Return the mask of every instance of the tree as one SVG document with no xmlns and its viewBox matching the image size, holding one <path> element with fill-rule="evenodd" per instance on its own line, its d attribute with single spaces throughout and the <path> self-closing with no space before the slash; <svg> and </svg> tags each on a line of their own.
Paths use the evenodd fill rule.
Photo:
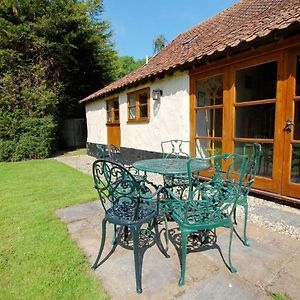
<svg viewBox="0 0 300 300">
<path fill-rule="evenodd" d="M 131 56 L 122 56 L 118 58 L 118 66 L 119 70 L 118 73 L 117 78 L 121 78 L 135 70 L 145 64 L 146 60 L 144 59 L 140 59 L 136 60 Z"/>
<path fill-rule="evenodd" d="M 110 41 L 111 33 L 108 24 L 100 19 L 103 9 L 101 0 L 80 1 L 76 0 L 1 0 L 0 5 L 0 160 L 18 160 L 28 158 L 46 157 L 50 155 L 58 141 L 57 131 L 63 118 L 82 116 L 84 112 L 83 108 L 79 108 L 78 101 L 114 80 L 117 74 L 117 56 Z"/>
<path fill-rule="evenodd" d="M 155 38 L 154 37 L 153 44 L 153 50 L 154 54 L 156 54 L 162 50 L 167 44 L 168 43 L 166 38 L 162 34 L 160 35 Z"/>
</svg>

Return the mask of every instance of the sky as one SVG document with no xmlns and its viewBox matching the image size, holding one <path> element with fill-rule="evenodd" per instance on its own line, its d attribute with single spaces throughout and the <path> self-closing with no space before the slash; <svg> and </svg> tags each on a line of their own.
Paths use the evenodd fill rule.
<svg viewBox="0 0 300 300">
<path fill-rule="evenodd" d="M 105 11 L 103 17 L 110 22 L 113 35 L 112 39 L 115 44 L 115 48 L 119 53 L 120 56 L 133 56 L 136 60 L 153 55 L 153 40 L 162 33 L 169 43 L 180 34 L 238 2 L 240 0 L 103 0 L 104 8 Z"/>
</svg>

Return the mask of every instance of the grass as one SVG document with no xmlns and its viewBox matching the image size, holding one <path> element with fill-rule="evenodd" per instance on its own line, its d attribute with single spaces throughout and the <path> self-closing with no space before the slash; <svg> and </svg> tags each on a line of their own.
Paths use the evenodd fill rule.
<svg viewBox="0 0 300 300">
<path fill-rule="evenodd" d="M 290 298 L 286 298 L 284 295 L 280 294 L 275 294 L 272 296 L 272 300 L 287 300 Z"/>
<path fill-rule="evenodd" d="M 38 160 L 16 163 L 0 163 L 0 170 L 0 270 L 0 299 L 108 299 L 108 296 L 90 270 L 90 263 L 74 242 L 70 238 L 67 231 L 66 225 L 61 222 L 55 214 L 55 210 L 59 208 L 85 202 L 96 199 L 96 194 L 92 187 L 91 177 L 58 162 L 53 160 Z"/>
</svg>

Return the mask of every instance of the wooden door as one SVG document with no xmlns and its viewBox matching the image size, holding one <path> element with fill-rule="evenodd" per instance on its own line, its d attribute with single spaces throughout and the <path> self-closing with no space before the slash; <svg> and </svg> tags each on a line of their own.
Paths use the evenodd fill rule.
<svg viewBox="0 0 300 300">
<path fill-rule="evenodd" d="M 256 142 L 262 144 L 262 154 L 260 168 L 254 186 L 255 188 L 275 193 L 281 193 L 281 185 L 282 139 L 282 134 L 279 129 L 282 125 L 282 114 L 284 98 L 281 78 L 283 70 L 283 57 L 281 53 L 273 55 L 269 55 L 240 63 L 234 66 L 234 126 L 233 140 L 234 142 L 234 152 L 242 153 L 245 144 Z"/>
<path fill-rule="evenodd" d="M 106 127 L 107 125 L 107 144 L 112 144 L 119 148 L 120 148 L 121 144 L 120 121 L 119 123 L 120 118 L 119 111 L 119 100 L 117 99 L 109 99 L 111 100 L 107 100 L 106 104 L 107 112 L 107 122 Z"/>
<path fill-rule="evenodd" d="M 112 144 L 119 148 L 120 148 L 120 125 L 118 124 L 107 124 L 107 128 L 108 144 Z"/>
<path fill-rule="evenodd" d="M 245 144 L 257 142 L 262 145 L 262 155 L 260 169 L 255 181 L 254 188 L 280 195 L 300 199 L 300 49 L 298 45 L 296 50 L 284 49 L 246 59 L 215 68 L 203 68 L 197 72 L 191 72 L 190 118 L 191 130 L 191 139 L 197 147 L 192 147 L 192 153 L 198 156 L 208 156 L 220 153 L 231 152 L 242 153 Z M 204 172 L 202 176 L 211 176 Z"/>
<path fill-rule="evenodd" d="M 295 51 L 290 51 L 287 56 L 287 69 L 286 106 L 285 123 L 282 129 L 282 132 L 284 136 L 284 158 L 282 162 L 283 173 L 282 180 L 282 190 L 284 195 L 300 198 L 300 48 Z"/>
</svg>

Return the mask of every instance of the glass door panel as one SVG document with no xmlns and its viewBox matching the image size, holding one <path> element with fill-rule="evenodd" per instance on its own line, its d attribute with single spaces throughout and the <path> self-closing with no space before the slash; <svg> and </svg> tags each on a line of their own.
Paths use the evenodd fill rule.
<svg viewBox="0 0 300 300">
<path fill-rule="evenodd" d="M 273 99 L 276 98 L 277 69 L 277 62 L 275 61 L 269 63 L 263 64 L 248 68 L 239 70 L 236 74 L 236 102 L 243 102 L 259 100 Z"/>
<path fill-rule="evenodd" d="M 196 105 L 195 109 L 196 117 L 196 155 L 201 157 L 206 156 L 210 156 L 222 153 L 222 133 L 223 111 L 223 75 L 220 75 L 196 81 Z"/>
<path fill-rule="evenodd" d="M 294 119 L 291 121 L 293 128 L 292 151 L 291 156 L 291 175 L 290 179 L 292 183 L 300 183 L 300 56 L 297 56 L 296 61 L 296 66 L 295 87 L 294 108 Z"/>
<path fill-rule="evenodd" d="M 246 138 L 253 138 L 274 139 L 274 131 L 275 109 L 275 103 L 271 103 L 269 104 L 256 105 L 237 107 L 236 110 L 236 118 L 235 137 Z"/>
<path fill-rule="evenodd" d="M 291 172 L 291 182 L 300 184 L 300 145 L 293 145 L 292 148 L 292 155 Z"/>
<path fill-rule="evenodd" d="M 236 77 L 235 86 L 236 90 L 235 109 L 235 133 L 234 137 L 235 151 L 239 153 L 243 153 L 243 147 L 245 143 L 249 143 L 258 142 L 262 144 L 262 153 L 261 166 L 258 175 L 264 177 L 271 178 L 273 173 L 274 145 L 275 121 L 276 100 L 277 78 L 277 61 L 270 62 L 242 69 L 236 71 Z"/>
<path fill-rule="evenodd" d="M 284 158 L 282 164 L 283 179 L 282 182 L 282 190 L 284 195 L 300 199 L 300 49 L 297 51 L 289 51 L 289 64 L 287 84 L 287 92 L 285 122 L 284 127 L 282 131 L 284 136 Z"/>
<path fill-rule="evenodd" d="M 260 162 L 260 166 L 257 175 L 264 177 L 272 177 L 273 167 L 273 144 L 261 143 L 260 143 L 262 147 L 262 153 Z M 248 143 L 239 142 L 235 142 L 234 149 L 234 153 L 244 154 L 244 146 Z M 245 153 L 248 154 L 250 153 Z"/>
</svg>

